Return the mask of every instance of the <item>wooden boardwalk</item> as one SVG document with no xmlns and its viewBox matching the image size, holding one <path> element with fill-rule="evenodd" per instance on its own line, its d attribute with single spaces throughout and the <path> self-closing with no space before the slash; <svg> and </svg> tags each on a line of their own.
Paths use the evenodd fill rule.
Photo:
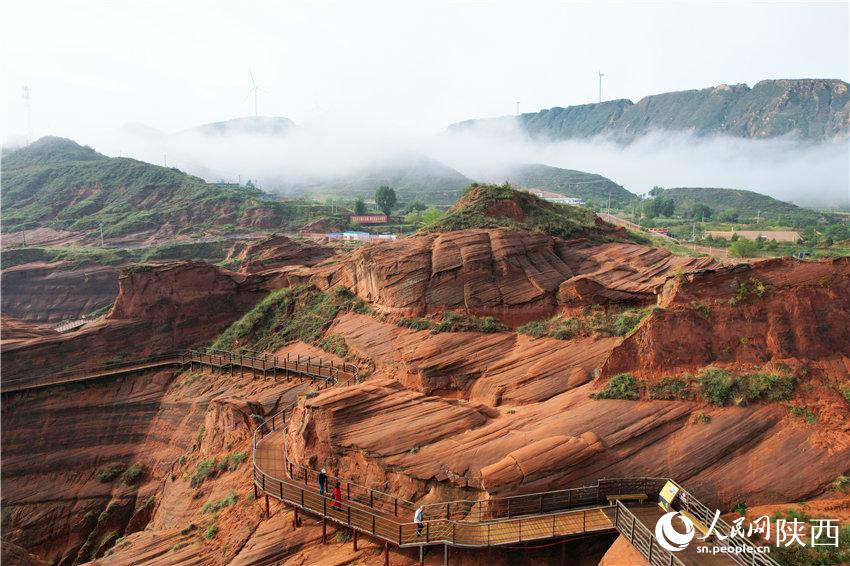
<svg viewBox="0 0 850 566">
<path fill-rule="evenodd" d="M 573 536 L 589 533 L 613 532 L 616 507 L 609 505 L 587 507 L 543 514 L 475 521 L 440 519 L 425 520 L 418 535 L 416 524 L 412 522 L 413 510 L 408 503 L 393 507 L 389 513 L 385 506 L 375 505 L 373 497 L 369 499 L 371 505 L 359 497 L 352 498 L 349 482 L 341 486 L 344 500 L 336 502 L 330 497 L 320 495 L 316 478 L 306 474 L 301 480 L 289 478 L 283 455 L 283 436 L 280 428 L 258 441 L 255 451 L 255 479 L 259 490 L 284 502 L 341 525 L 348 526 L 400 547 L 436 544 L 447 544 L 457 547 L 486 547 Z"/>
<path fill-rule="evenodd" d="M 631 478 L 599 480 L 596 485 L 535 494 L 470 501 L 453 501 L 425 505 L 421 528 L 411 521 L 416 503 L 340 478 L 330 478 L 331 482 L 340 481 L 344 493 L 340 502 L 318 493 L 317 472 L 286 459 L 285 443 L 286 417 L 292 414 L 291 406 L 261 423 L 255 431 L 253 441 L 253 479 L 256 492 L 265 495 L 267 511 L 270 497 L 322 518 L 325 525 L 328 521 L 351 528 L 354 534 L 363 533 L 398 547 L 442 545 L 464 548 L 492 547 L 618 531 L 654 566 L 688 566 L 730 564 L 773 566 L 778 564 L 765 555 L 752 553 L 724 554 L 697 553 L 694 548 L 673 554 L 661 548 L 654 536 L 654 525 L 663 510 L 651 503 L 627 505 L 620 501 L 611 503 L 607 497 L 619 494 L 646 493 L 652 501 L 668 478 Z M 206 367 L 218 372 L 278 379 L 311 379 L 317 387 L 350 384 L 359 381 L 356 367 L 349 364 L 336 364 L 313 358 L 264 356 L 260 354 L 201 350 L 156 355 L 136 360 L 68 370 L 53 368 L 40 373 L 3 379 L 0 390 L 4 395 L 47 387 L 84 382 L 168 367 L 179 369 Z M 711 511 L 680 486 L 676 487 L 687 496 L 687 510 L 705 524 L 710 522 Z M 728 535 L 731 526 L 720 520 L 717 531 Z M 734 538 L 735 546 L 753 546 L 746 539 Z"/>
</svg>

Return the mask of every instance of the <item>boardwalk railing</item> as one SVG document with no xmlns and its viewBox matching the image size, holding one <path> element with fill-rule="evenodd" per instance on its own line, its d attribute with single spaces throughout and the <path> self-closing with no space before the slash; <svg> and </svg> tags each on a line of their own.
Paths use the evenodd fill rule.
<svg viewBox="0 0 850 566">
<path fill-rule="evenodd" d="M 285 445 L 287 417 L 292 414 L 293 404 L 257 425 L 253 438 L 253 479 L 256 489 L 296 507 L 402 547 L 443 544 L 461 547 L 485 547 L 616 530 L 626 537 L 651 565 L 684 566 L 678 558 L 660 547 L 652 532 L 620 501 L 610 503 L 607 496 L 631 493 L 644 493 L 654 499 L 668 478 L 603 479 L 591 486 L 506 497 L 433 503 L 423 507 L 423 525 L 401 521 L 400 516 L 412 516 L 414 503 L 373 488 L 329 476 L 329 486 L 339 482 L 344 488 L 345 500 L 337 501 L 316 492 L 318 472 L 289 460 Z M 39 388 L 170 366 L 195 368 L 195 364 L 224 372 L 268 376 L 285 379 L 309 377 L 319 389 L 333 385 L 345 385 L 360 382 L 356 365 L 336 363 L 312 357 L 272 356 L 255 353 L 204 349 L 161 354 L 136 359 L 72 368 L 40 368 L 39 373 L 2 379 L 2 393 Z M 742 565 L 774 566 L 778 564 L 766 555 L 757 553 L 749 540 L 739 535 L 730 536 L 733 528 L 718 518 L 714 530 L 724 536 L 726 545 L 745 548 L 745 552 L 724 554 L 726 558 Z M 705 525 L 713 524 L 715 513 L 679 485 L 681 507 Z M 282 436 L 283 451 L 278 460 L 258 461 L 258 445 L 270 434 Z"/>
<path fill-rule="evenodd" d="M 257 491 L 332 522 L 354 529 L 400 547 L 440 544 L 469 548 L 496 546 L 618 530 L 654 566 L 685 566 L 677 557 L 660 546 L 651 531 L 620 501 L 609 502 L 608 496 L 642 492 L 654 500 L 668 479 L 654 477 L 603 479 L 591 486 L 484 500 L 452 501 L 425 505 L 422 528 L 401 518 L 411 518 L 415 504 L 381 491 L 328 475 L 328 486 L 340 481 L 342 499 L 338 501 L 318 493 L 318 472 L 290 461 L 285 448 L 287 419 L 296 407 L 295 403 L 258 425 L 253 438 L 254 485 Z M 705 524 L 710 524 L 714 516 L 693 495 L 680 488 L 687 503 L 685 508 Z M 766 556 L 752 552 L 725 556 L 736 563 L 772 566 L 777 564 Z M 749 541 L 733 539 L 735 545 L 753 547 Z M 269 450 L 257 451 L 262 442 L 273 442 Z M 723 534 L 729 533 L 728 525 L 720 529 Z"/>
<path fill-rule="evenodd" d="M 29 371 L 24 375 L 9 377 L 4 375 L 0 384 L 0 392 L 7 393 L 85 381 L 144 370 L 169 367 L 200 366 L 234 374 L 238 371 L 242 377 L 249 372 L 253 377 L 272 376 L 275 380 L 292 376 L 307 376 L 317 384 L 348 384 L 359 380 L 358 367 L 347 363 L 342 364 L 316 357 L 259 355 L 208 349 L 172 352 L 124 360 L 78 366 L 68 369 L 66 365 L 45 366 Z"/>
</svg>

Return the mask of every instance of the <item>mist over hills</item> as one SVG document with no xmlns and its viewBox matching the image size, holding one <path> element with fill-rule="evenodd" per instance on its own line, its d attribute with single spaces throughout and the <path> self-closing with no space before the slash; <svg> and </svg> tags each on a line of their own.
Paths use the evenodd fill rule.
<svg viewBox="0 0 850 566">
<path fill-rule="evenodd" d="M 715 87 L 649 96 L 636 103 L 624 100 L 545 110 L 537 113 L 461 122 L 436 135 L 395 130 L 391 116 L 382 121 L 345 112 L 325 112 L 299 125 L 282 116 L 252 116 L 200 125 L 169 134 L 140 124 L 125 126 L 110 139 L 81 139 L 109 155 L 126 155 L 152 163 L 172 165 L 210 181 L 252 181 L 265 190 L 285 196 L 311 195 L 325 197 L 372 194 L 379 184 L 396 187 L 402 200 L 421 200 L 430 204 L 451 204 L 471 180 L 502 183 L 506 180 L 582 198 L 598 206 L 606 204 L 609 190 L 615 203 L 655 187 L 743 187 L 781 199 L 816 206 L 850 207 L 850 148 L 847 83 L 838 80 L 810 79 L 761 81 L 752 88 L 743 85 Z M 601 175 L 598 180 L 569 171 Z M 533 170 L 517 164 L 535 164 Z"/>
<path fill-rule="evenodd" d="M 516 121 L 522 130 L 533 137 L 542 137 L 556 140 L 607 136 L 622 142 L 632 141 L 655 130 L 690 132 L 699 135 L 720 134 L 751 139 L 770 138 L 792 134 L 806 140 L 825 141 L 847 137 L 850 126 L 850 99 L 848 95 L 848 83 L 835 79 L 762 80 L 751 88 L 745 84 L 726 85 L 647 96 L 636 103 L 629 100 L 615 100 L 562 108 L 558 107 L 517 116 L 463 121 L 450 126 L 449 131 L 457 131 L 480 125 L 498 126 L 498 122 Z"/>
<path fill-rule="evenodd" d="M 589 204 L 598 207 L 606 206 L 610 195 L 612 205 L 623 205 L 637 196 L 610 179 L 598 174 L 568 169 L 564 169 L 541 164 L 522 164 L 505 169 L 501 174 L 501 179 L 515 185 L 537 188 L 569 196 L 581 198 Z M 496 182 L 500 181 L 499 174 L 487 175 L 486 180 Z"/>
</svg>

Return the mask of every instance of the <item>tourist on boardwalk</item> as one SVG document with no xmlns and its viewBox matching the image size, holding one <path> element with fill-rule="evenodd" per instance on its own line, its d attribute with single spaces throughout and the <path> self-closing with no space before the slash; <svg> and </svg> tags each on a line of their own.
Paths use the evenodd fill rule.
<svg viewBox="0 0 850 566">
<path fill-rule="evenodd" d="M 420 537 L 422 533 L 423 523 L 423 507 L 421 506 L 416 509 L 414 516 L 414 521 L 416 524 L 416 536 Z"/>
<path fill-rule="evenodd" d="M 327 483 L 327 476 L 326 471 L 323 467 L 318 477 L 319 489 L 320 496 L 324 496 Z"/>
<path fill-rule="evenodd" d="M 341 508 L 341 484 L 338 480 L 333 490 L 333 497 L 334 501 L 332 505 L 334 508 L 339 509 Z"/>
</svg>

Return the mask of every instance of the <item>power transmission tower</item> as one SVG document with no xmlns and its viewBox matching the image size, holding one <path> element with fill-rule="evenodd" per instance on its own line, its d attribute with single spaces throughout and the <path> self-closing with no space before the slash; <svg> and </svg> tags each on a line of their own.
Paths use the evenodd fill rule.
<svg viewBox="0 0 850 566">
<path fill-rule="evenodd" d="M 602 100 L 602 79 L 604 75 L 601 71 L 598 73 L 599 79 L 599 101 L 601 104 Z"/>
<path fill-rule="evenodd" d="M 30 94 L 31 90 L 29 86 L 25 85 L 23 88 L 23 97 L 27 114 L 27 134 L 26 145 L 29 145 L 32 139 L 32 130 L 31 107 L 31 98 Z"/>
</svg>

